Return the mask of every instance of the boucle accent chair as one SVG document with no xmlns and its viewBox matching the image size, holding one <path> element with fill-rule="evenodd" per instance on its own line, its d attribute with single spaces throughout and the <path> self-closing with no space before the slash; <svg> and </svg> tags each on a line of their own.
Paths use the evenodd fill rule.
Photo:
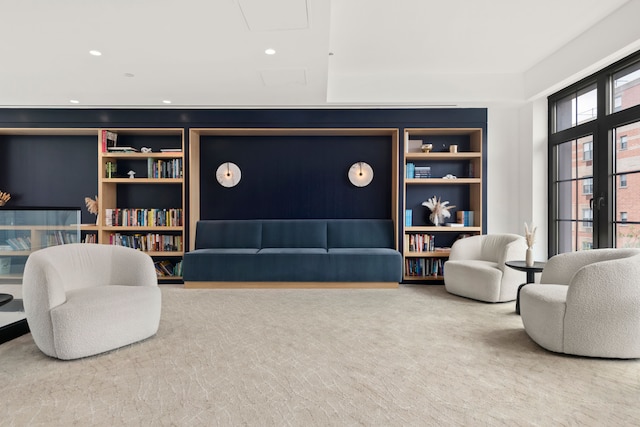
<svg viewBox="0 0 640 427">
<path fill-rule="evenodd" d="M 493 234 L 472 236 L 458 240 L 452 245 L 448 261 L 444 265 L 444 281 L 446 290 L 453 294 L 485 302 L 501 302 L 512 301 L 516 299 L 518 287 L 525 281 L 525 273 L 517 271 L 506 266 L 504 262 L 512 260 L 524 260 L 526 252 L 526 242 L 522 235 L 508 234 Z"/>
<path fill-rule="evenodd" d="M 595 249 L 561 254 L 552 257 L 545 266 L 538 284 L 528 284 L 522 288 L 520 296 L 521 317 L 526 333 L 540 346 L 554 352 L 593 357 L 614 358 L 640 358 L 640 249 Z"/>
<path fill-rule="evenodd" d="M 158 330 L 161 308 L 161 295 L 153 262 L 148 255 L 136 250 L 119 246 L 77 243 L 50 247 L 33 252 L 26 261 L 23 279 L 23 299 L 27 321 L 34 340 L 39 349 L 49 356 L 61 359 L 76 359 L 101 353 L 145 339 L 155 334 Z"/>
</svg>

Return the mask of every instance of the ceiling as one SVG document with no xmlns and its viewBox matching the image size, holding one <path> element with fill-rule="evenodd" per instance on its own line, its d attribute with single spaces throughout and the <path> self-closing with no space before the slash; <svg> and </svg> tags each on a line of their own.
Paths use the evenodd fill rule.
<svg viewBox="0 0 640 427">
<path fill-rule="evenodd" d="M 520 81 L 524 73 L 624 4 L 628 0 L 393 0 L 91 0 L 3 0 L 0 5 L 3 22 L 0 28 L 0 107 L 131 107 L 172 108 L 379 105 L 454 105 L 467 101 L 463 88 L 491 79 L 495 81 Z M 276 49 L 276 55 L 265 55 L 266 48 Z M 89 50 L 99 50 L 102 56 L 91 56 Z"/>
</svg>

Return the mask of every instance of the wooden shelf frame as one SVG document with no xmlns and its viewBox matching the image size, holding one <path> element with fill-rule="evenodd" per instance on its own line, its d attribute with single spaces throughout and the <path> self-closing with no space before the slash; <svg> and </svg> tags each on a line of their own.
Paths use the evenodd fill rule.
<svg viewBox="0 0 640 427">
<path fill-rule="evenodd" d="M 423 225 L 415 226 L 407 226 L 403 220 L 402 234 L 428 234 L 450 236 L 454 233 L 459 234 L 481 234 L 483 221 L 483 190 L 484 172 L 482 167 L 483 159 L 483 128 L 404 128 L 404 149 L 402 164 L 404 169 L 403 178 L 403 213 L 407 208 L 407 192 L 419 190 L 422 186 L 426 189 L 441 188 L 455 188 L 452 186 L 469 186 L 469 198 L 468 202 L 469 210 L 474 211 L 474 226 L 455 227 Z M 466 177 L 453 179 L 435 178 L 407 178 L 406 164 L 412 162 L 435 164 L 439 162 L 467 162 L 473 170 L 472 178 Z M 420 145 L 413 141 L 422 140 L 428 142 L 429 138 L 441 142 L 449 139 L 453 140 L 459 137 L 467 138 L 469 143 L 457 148 L 458 152 L 440 151 L 422 152 Z M 449 255 L 449 251 L 410 252 L 403 248 L 403 269 L 407 259 L 430 259 L 441 258 L 445 260 Z M 405 272 L 402 279 L 406 282 L 427 282 L 444 280 L 444 276 L 419 276 L 409 275 Z M 433 147 L 442 150 L 449 147 Z"/>
<path fill-rule="evenodd" d="M 390 203 L 395 236 L 394 241 L 398 241 L 397 231 L 399 226 L 397 215 L 399 208 L 398 188 L 399 162 L 399 128 L 394 128 L 190 128 L 189 133 L 189 145 L 188 149 L 189 155 L 189 213 L 189 250 L 195 250 L 195 235 L 197 222 L 200 218 L 200 181 L 201 177 L 200 162 L 200 138 L 206 136 L 386 136 L 390 137 L 389 158 L 391 162 L 391 198 Z"/>
</svg>

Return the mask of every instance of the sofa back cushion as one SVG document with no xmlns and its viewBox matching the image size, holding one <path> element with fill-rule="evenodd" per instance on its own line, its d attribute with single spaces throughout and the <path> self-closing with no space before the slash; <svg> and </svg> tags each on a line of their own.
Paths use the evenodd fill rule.
<svg viewBox="0 0 640 427">
<path fill-rule="evenodd" d="M 213 248 L 261 248 L 262 226 L 262 222 L 254 220 L 202 220 L 197 223 L 195 249 Z"/>
<path fill-rule="evenodd" d="M 394 228 L 392 220 L 367 219 L 348 220 L 350 219 L 339 219 L 327 221 L 328 229 L 328 248 L 395 248 L 394 237 Z"/>
<path fill-rule="evenodd" d="M 323 220 L 264 220 L 262 223 L 262 248 L 327 248 L 327 222 Z"/>
</svg>

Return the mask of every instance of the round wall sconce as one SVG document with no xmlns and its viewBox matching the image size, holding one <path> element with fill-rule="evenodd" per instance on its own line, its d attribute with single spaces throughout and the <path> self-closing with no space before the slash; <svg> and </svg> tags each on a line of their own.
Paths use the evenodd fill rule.
<svg viewBox="0 0 640 427">
<path fill-rule="evenodd" d="M 371 166 L 365 162 L 360 161 L 353 164 L 350 168 L 348 172 L 348 176 L 350 181 L 354 186 L 359 187 L 364 187 L 370 184 L 373 179 L 374 174 Z"/>
<path fill-rule="evenodd" d="M 241 171 L 239 167 L 234 163 L 230 162 L 225 162 L 220 165 L 217 169 L 216 174 L 216 178 L 220 185 L 227 187 L 234 187 L 240 182 L 241 178 Z"/>
</svg>

